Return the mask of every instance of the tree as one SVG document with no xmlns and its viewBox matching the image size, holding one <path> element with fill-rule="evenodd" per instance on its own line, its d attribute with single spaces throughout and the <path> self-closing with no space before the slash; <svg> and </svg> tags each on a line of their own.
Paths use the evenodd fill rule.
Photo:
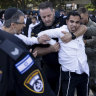
<svg viewBox="0 0 96 96">
<path fill-rule="evenodd" d="M 96 8 L 96 0 L 91 0 L 91 1 L 95 8 Z"/>
<path fill-rule="evenodd" d="M 26 5 L 31 4 L 33 4 L 33 7 L 37 7 L 40 3 L 46 1 L 46 0 L 0 0 L 0 9 L 5 9 L 9 7 L 15 7 L 26 10 L 27 8 L 28 10 L 28 6 Z M 48 1 L 52 2 L 54 6 L 54 8 L 58 8 L 57 9 L 59 8 L 60 9 L 64 7 L 64 4 L 65 0 L 47 0 Z"/>
</svg>

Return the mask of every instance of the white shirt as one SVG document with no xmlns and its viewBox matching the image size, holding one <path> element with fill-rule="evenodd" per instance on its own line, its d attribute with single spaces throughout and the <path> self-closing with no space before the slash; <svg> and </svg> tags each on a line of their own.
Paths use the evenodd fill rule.
<svg viewBox="0 0 96 96">
<path fill-rule="evenodd" d="M 39 22 L 34 24 L 33 23 L 29 25 L 28 32 L 28 37 L 31 37 L 31 34 L 32 30 L 34 27 L 35 26 L 38 24 L 39 24 Z"/>
<path fill-rule="evenodd" d="M 20 35 L 15 34 L 15 36 L 22 40 L 26 45 L 30 45 L 37 44 L 39 43 L 37 38 L 35 37 L 26 37 L 25 35 L 19 34 Z"/>
<path fill-rule="evenodd" d="M 75 73 L 79 74 L 82 74 L 84 72 L 89 75 L 89 69 L 87 61 L 87 57 L 85 53 L 85 45 L 83 41 L 83 36 L 81 36 L 75 39 L 76 40 L 71 40 L 71 41 L 67 43 L 61 42 L 63 41 L 59 38 L 65 35 L 60 31 L 64 31 L 69 32 L 69 31 L 66 25 L 63 26 L 59 28 L 53 29 L 52 29 L 40 32 L 38 35 L 39 36 L 44 35 L 42 34 L 46 34 L 48 35 L 52 38 L 55 37 L 53 38 L 58 38 L 59 40 L 60 45 L 60 49 L 58 54 L 59 58 L 58 57 L 59 61 L 59 64 L 60 62 L 63 71 L 77 72 Z"/>
</svg>

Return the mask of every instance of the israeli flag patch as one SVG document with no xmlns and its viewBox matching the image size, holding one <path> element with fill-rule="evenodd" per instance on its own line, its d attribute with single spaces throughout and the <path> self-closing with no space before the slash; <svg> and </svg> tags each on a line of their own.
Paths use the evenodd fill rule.
<svg viewBox="0 0 96 96">
<path fill-rule="evenodd" d="M 21 60 L 21 61 L 16 64 L 15 65 L 15 66 L 20 73 L 22 74 L 26 72 L 34 63 L 34 62 L 31 57 L 32 56 L 28 55 Z"/>
</svg>

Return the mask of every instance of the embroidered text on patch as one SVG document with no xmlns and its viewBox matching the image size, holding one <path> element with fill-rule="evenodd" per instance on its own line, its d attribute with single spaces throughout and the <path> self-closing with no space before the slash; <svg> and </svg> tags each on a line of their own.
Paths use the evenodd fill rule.
<svg viewBox="0 0 96 96">
<path fill-rule="evenodd" d="M 39 70 L 38 69 L 34 71 L 27 77 L 27 78 L 24 82 L 24 86 L 26 87 L 31 91 L 35 93 L 43 93 L 44 91 L 44 82 L 41 74 Z"/>
<path fill-rule="evenodd" d="M 15 65 L 18 71 L 22 74 L 26 72 L 34 63 L 34 62 L 31 57 L 32 56 L 28 55 L 19 62 Z"/>
</svg>

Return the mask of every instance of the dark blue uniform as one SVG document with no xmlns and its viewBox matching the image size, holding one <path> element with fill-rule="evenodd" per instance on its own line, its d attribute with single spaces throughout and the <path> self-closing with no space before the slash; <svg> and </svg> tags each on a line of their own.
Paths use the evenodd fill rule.
<svg viewBox="0 0 96 96">
<path fill-rule="evenodd" d="M 60 66 L 58 62 L 58 52 L 52 52 L 54 53 L 50 53 L 46 55 L 45 54 L 42 58 L 44 59 L 41 61 L 41 65 L 42 69 L 46 75 L 49 83 L 51 86 L 51 87 L 56 93 L 57 95 L 58 88 L 57 83 L 59 83 L 59 78 Z M 37 35 L 40 31 L 44 31 L 45 30 L 57 28 L 65 24 L 66 24 L 66 19 L 59 17 L 57 18 L 55 18 L 55 20 L 52 25 L 53 26 L 50 26 L 46 27 L 42 21 L 37 26 L 36 25 L 32 31 L 32 36 L 37 36 Z M 51 46 L 47 44 L 48 45 L 43 45 L 39 44 L 41 45 L 35 45 L 32 47 L 39 47 L 37 46 L 45 48 Z M 56 38 L 52 38 L 54 39 L 58 41 L 58 39 Z M 43 62 L 43 66 L 42 64 Z"/>
<path fill-rule="evenodd" d="M 0 30 L 0 96 L 56 96 L 51 89 L 50 86 L 49 86 L 44 74 L 41 71 L 36 65 L 33 58 L 29 52 L 28 52 L 25 44 L 19 39 L 13 35 L 6 32 Z"/>
</svg>

